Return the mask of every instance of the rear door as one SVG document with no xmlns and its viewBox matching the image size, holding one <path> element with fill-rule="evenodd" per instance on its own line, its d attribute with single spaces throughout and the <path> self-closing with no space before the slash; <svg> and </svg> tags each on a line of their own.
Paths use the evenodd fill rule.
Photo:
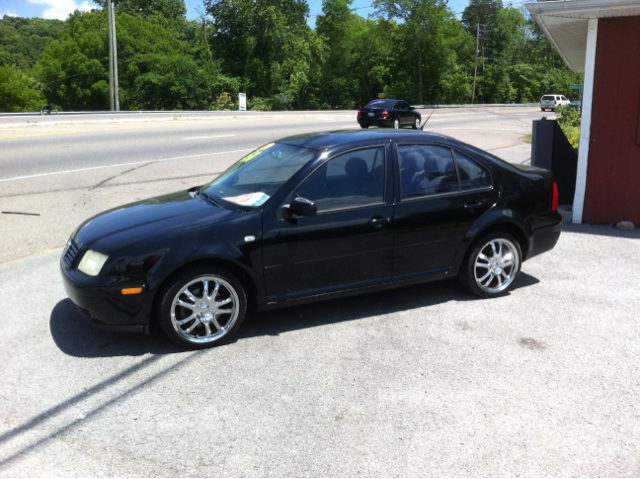
<svg viewBox="0 0 640 479">
<path fill-rule="evenodd" d="M 398 192 L 394 211 L 395 223 L 393 274 L 395 278 L 405 278 L 435 274 L 447 274 L 453 267 L 453 259 L 458 247 L 471 227 L 497 200 L 497 192 L 494 188 L 489 170 L 474 160 L 445 146 L 430 144 L 397 144 L 394 149 L 400 171 L 396 183 Z"/>
<path fill-rule="evenodd" d="M 411 110 L 409 104 L 404 101 L 399 101 L 396 105 L 396 109 L 398 110 L 400 118 L 401 125 L 405 126 L 413 124 L 413 115 L 411 114 Z"/>
</svg>

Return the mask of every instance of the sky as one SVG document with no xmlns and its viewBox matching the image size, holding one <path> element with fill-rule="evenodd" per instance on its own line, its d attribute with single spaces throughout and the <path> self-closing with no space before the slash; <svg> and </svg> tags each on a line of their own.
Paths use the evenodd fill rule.
<svg viewBox="0 0 640 479">
<path fill-rule="evenodd" d="M 88 11 L 98 6 L 90 0 L 0 0 L 0 19 L 3 15 L 26 17 L 39 17 L 49 19 L 66 19 L 69 14 L 75 10 Z M 187 8 L 187 18 L 196 20 L 204 10 L 202 0 L 185 0 Z M 354 0 L 351 8 L 358 8 L 357 13 L 364 17 L 373 12 L 373 8 L 370 6 L 373 0 Z M 311 17 L 308 22 L 313 28 L 315 25 L 315 16 L 322 12 L 322 0 L 308 0 Z M 469 2 L 468 0 L 449 0 L 449 6 L 459 19 L 462 12 Z M 522 4 L 521 0 L 515 0 L 514 3 Z"/>
</svg>

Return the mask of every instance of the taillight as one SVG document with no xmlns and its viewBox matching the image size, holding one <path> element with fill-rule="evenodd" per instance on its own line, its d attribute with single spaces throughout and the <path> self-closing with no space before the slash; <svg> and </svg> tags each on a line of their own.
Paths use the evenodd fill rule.
<svg viewBox="0 0 640 479">
<path fill-rule="evenodd" d="M 390 116 L 387 110 L 384 110 L 381 115 L 382 118 L 389 118 Z"/>
<path fill-rule="evenodd" d="M 357 115 L 357 116 L 361 116 L 361 109 L 359 109 Z"/>
<path fill-rule="evenodd" d="M 557 185 L 554 181 L 553 186 L 553 194 L 552 211 L 557 211 L 558 207 L 558 192 Z"/>
<path fill-rule="evenodd" d="M 557 101 L 554 101 L 554 105 L 557 105 Z"/>
</svg>

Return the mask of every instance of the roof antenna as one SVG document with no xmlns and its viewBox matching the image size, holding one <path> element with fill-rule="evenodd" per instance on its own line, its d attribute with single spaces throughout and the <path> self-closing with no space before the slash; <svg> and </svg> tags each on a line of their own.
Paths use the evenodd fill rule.
<svg viewBox="0 0 640 479">
<path fill-rule="evenodd" d="M 439 104 L 438 103 L 433 109 L 431 113 L 425 122 L 420 126 L 420 130 L 423 131 L 424 127 L 427 123 L 437 108 L 438 108 Z"/>
</svg>

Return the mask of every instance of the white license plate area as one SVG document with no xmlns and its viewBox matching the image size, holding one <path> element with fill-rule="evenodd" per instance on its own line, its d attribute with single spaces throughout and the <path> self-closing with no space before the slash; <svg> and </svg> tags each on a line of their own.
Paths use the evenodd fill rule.
<svg viewBox="0 0 640 479">
<path fill-rule="evenodd" d="M 371 112 L 369 113 L 368 114 L 369 117 L 373 117 L 374 115 L 375 114 Z"/>
</svg>

